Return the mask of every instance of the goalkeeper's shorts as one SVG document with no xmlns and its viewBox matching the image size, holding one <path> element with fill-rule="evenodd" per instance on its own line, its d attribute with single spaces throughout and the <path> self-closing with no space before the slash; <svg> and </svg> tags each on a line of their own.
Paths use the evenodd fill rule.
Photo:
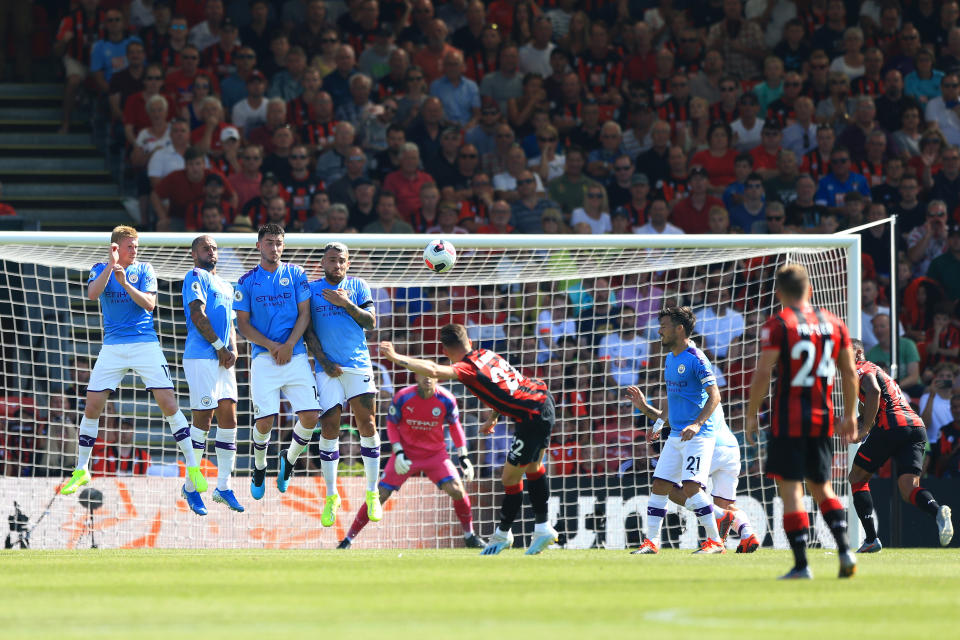
<svg viewBox="0 0 960 640">
<path fill-rule="evenodd" d="M 457 471 L 451 461 L 449 455 L 445 450 L 427 458 L 411 459 L 411 467 L 407 474 L 401 474 L 395 470 L 395 456 L 391 456 L 381 476 L 379 486 L 394 491 L 398 490 L 408 478 L 424 473 L 427 477 L 439 487 L 446 482 L 458 477 Z"/>
</svg>

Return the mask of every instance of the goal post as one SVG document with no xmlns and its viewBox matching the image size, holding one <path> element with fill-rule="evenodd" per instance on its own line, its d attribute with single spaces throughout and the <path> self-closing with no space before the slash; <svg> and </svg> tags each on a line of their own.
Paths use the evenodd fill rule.
<svg viewBox="0 0 960 640">
<path fill-rule="evenodd" d="M 388 339 L 410 355 L 440 358 L 436 330 L 450 320 L 464 323 L 475 344 L 495 349 L 526 374 L 544 378 L 557 401 L 558 424 L 546 460 L 552 491 L 550 513 L 568 548 L 621 547 L 638 543 L 644 527 L 646 501 L 658 447 L 644 444 L 645 419 L 632 409 L 622 388 L 639 383 L 653 404 L 662 400 L 662 356 L 656 333 L 656 311 L 665 303 L 690 304 L 698 317 L 694 339 L 707 351 L 717 371 L 725 415 L 740 443 L 743 464 L 738 501 L 769 545 L 785 547 L 779 499 L 761 471 L 762 448 L 743 445 L 743 413 L 762 323 L 777 307 L 772 293 L 775 268 L 790 261 L 804 264 L 810 272 L 814 302 L 844 318 L 853 336 L 860 335 L 860 239 L 858 235 L 608 236 L 533 236 L 461 235 L 448 238 L 457 248 L 458 262 L 448 274 L 436 275 L 424 267 L 421 255 L 429 236 L 291 234 L 285 238 L 284 261 L 302 265 L 311 281 L 322 277 L 318 255 L 328 241 L 341 241 L 350 248 L 350 275 L 365 278 L 372 288 L 379 326 L 367 333 L 378 381 L 377 422 L 386 441 L 385 418 L 391 395 L 415 380 L 377 356 L 377 344 Z M 0 235 L 0 413 L 3 429 L 0 494 L 0 517 L 17 505 L 30 521 L 32 545 L 41 548 L 83 547 L 94 540 L 103 547 L 332 547 L 346 531 L 363 499 L 356 433 L 347 428 L 341 438 L 340 492 L 345 501 L 335 528 L 322 528 L 318 519 L 324 492 L 315 440 L 298 465 L 288 493 L 277 493 L 274 478 L 277 452 L 289 443 L 292 424 L 287 406 L 270 441 L 267 496 L 254 502 L 248 490 L 252 455 L 248 348 L 240 337 L 237 461 L 232 486 L 247 512 L 232 513 L 205 496 L 209 516 L 195 517 L 178 496 L 183 466 L 159 410 L 140 381 L 129 374 L 111 399 L 101 425 L 89 493 L 57 498 L 54 490 L 75 465 L 76 434 L 87 378 L 103 338 L 99 305 L 84 295 L 90 266 L 106 260 L 110 234 L 25 232 Z M 451 500 L 424 477 L 412 479 L 390 500 L 383 522 L 369 524 L 356 540 L 357 547 L 457 547 L 463 542 Z M 189 418 L 187 389 L 181 366 L 186 329 L 180 293 L 184 274 L 193 266 L 189 248 L 195 234 L 143 233 L 140 237 L 139 260 L 153 264 L 159 287 L 155 322 L 183 410 Z M 505 457 L 511 425 L 501 422 L 490 437 L 477 433 L 487 411 L 460 384 L 446 384 L 456 397 L 479 478 L 468 484 L 477 534 L 491 534 L 500 492 L 498 470 Z M 232 283 L 259 262 L 255 234 L 213 234 L 221 250 L 217 273 Z M 696 520 L 680 512 L 667 518 L 664 544 L 690 548 L 696 541 Z M 847 451 L 837 443 L 833 487 L 847 501 Z M 215 475 L 214 422 L 204 460 L 207 473 Z M 813 543 L 832 546 L 833 540 L 817 515 Z M 532 529 L 526 508 L 517 533 Z"/>
</svg>

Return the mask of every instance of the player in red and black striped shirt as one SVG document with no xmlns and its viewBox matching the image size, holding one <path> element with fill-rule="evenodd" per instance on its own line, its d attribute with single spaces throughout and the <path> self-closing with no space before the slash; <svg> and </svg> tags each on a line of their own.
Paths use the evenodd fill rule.
<svg viewBox="0 0 960 640">
<path fill-rule="evenodd" d="M 938 504 L 931 492 L 920 486 L 920 477 L 927 440 L 924 423 L 909 404 L 897 383 L 875 364 L 865 360 L 863 343 L 859 340 L 852 340 L 860 383 L 859 396 L 863 406 L 861 413 L 862 425 L 871 427 L 867 436 L 858 449 L 849 477 L 853 493 L 853 501 L 865 533 L 865 539 L 857 553 L 880 552 L 882 546 L 877 535 L 873 502 L 868 482 L 875 472 L 891 457 L 897 461 L 898 485 L 902 498 L 936 519 L 941 546 L 949 545 L 953 535 L 950 506 Z"/>
<path fill-rule="evenodd" d="M 857 378 L 848 332 L 843 322 L 827 310 L 811 306 L 809 280 L 805 267 L 790 263 L 777 271 L 775 293 L 783 308 L 764 324 L 761 335 L 762 351 L 752 380 L 744 434 L 748 442 L 755 442 L 758 429 L 758 413 L 767 394 L 774 369 L 778 371 L 770 414 L 772 436 L 767 443 L 766 471 L 775 478 L 784 508 L 784 527 L 796 561 L 795 567 L 782 578 L 813 578 L 806 557 L 808 517 L 802 501 L 805 481 L 836 541 L 840 560 L 840 577 L 851 577 L 855 571 L 856 561 L 849 548 L 845 510 L 830 486 L 833 449 L 834 408 L 831 396 L 836 373 L 841 375 L 844 411 L 839 431 L 850 440 L 856 437 Z"/>
<path fill-rule="evenodd" d="M 516 427 L 502 475 L 505 494 L 502 501 L 500 524 L 481 554 L 496 555 L 513 544 L 513 535 L 510 529 L 522 506 L 525 473 L 527 480 L 527 490 L 534 513 L 536 526 L 527 554 L 538 554 L 557 539 L 557 533 L 546 520 L 549 491 L 545 469 L 541 462 L 555 422 L 554 403 L 545 381 L 524 376 L 498 354 L 485 349 L 474 349 L 465 327 L 460 324 L 448 324 L 440 329 L 439 336 L 443 351 L 453 364 L 441 365 L 429 360 L 418 359 L 396 353 L 391 342 L 380 343 L 380 354 L 395 363 L 414 372 L 441 380 L 458 380 L 494 412 L 481 427 L 481 433 L 490 434 L 502 414 L 514 419 Z"/>
</svg>

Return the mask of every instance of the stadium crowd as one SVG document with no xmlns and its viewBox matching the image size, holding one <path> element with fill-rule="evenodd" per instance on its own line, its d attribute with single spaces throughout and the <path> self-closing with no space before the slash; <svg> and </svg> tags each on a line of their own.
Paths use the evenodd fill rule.
<svg viewBox="0 0 960 640">
<path fill-rule="evenodd" d="M 125 141 L 127 172 L 135 177 L 145 226 L 159 230 L 251 231 L 266 221 L 312 233 L 639 233 L 643 234 L 830 233 L 897 215 L 895 262 L 891 262 L 889 224 L 863 229 L 863 338 L 872 361 L 890 364 L 890 294 L 895 288 L 900 322 L 897 358 L 901 384 L 922 412 L 931 445 L 930 472 L 960 474 L 960 401 L 957 397 L 960 338 L 956 305 L 960 290 L 960 6 L 956 0 L 747 0 L 544 0 L 453 0 L 443 3 L 426 0 L 78 0 L 64 12 L 55 37 L 66 77 L 63 131 L 78 93 L 92 92 L 107 106 L 114 128 Z M 384 301 L 394 339 L 414 330 L 425 344 L 445 317 L 464 320 L 479 341 L 509 354 L 515 365 L 549 379 L 565 415 L 551 455 L 557 474 L 615 472 L 647 447 L 630 413 L 608 415 L 603 407 L 621 405 L 602 390 L 635 383 L 649 356 L 656 310 L 670 295 L 695 306 L 704 344 L 735 396 L 748 386 L 756 348 L 750 274 L 764 265 L 743 264 L 692 274 L 690 291 L 666 291 L 645 276 L 590 280 L 559 290 L 461 291 L 386 292 Z M 728 398 L 733 423 L 740 421 L 738 398 Z M 26 422 L 7 412 L 6 427 Z"/>
</svg>

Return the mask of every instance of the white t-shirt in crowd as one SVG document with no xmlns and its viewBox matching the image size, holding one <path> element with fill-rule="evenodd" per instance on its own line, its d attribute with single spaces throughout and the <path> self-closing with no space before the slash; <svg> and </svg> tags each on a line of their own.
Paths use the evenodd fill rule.
<svg viewBox="0 0 960 640">
<path fill-rule="evenodd" d="M 584 222 L 588 224 L 591 229 L 591 234 L 601 234 L 610 233 L 612 228 L 610 213 L 602 212 L 599 218 L 595 219 L 589 216 L 583 208 L 578 208 L 573 211 L 570 224 L 574 229 L 578 223 Z"/>
</svg>

